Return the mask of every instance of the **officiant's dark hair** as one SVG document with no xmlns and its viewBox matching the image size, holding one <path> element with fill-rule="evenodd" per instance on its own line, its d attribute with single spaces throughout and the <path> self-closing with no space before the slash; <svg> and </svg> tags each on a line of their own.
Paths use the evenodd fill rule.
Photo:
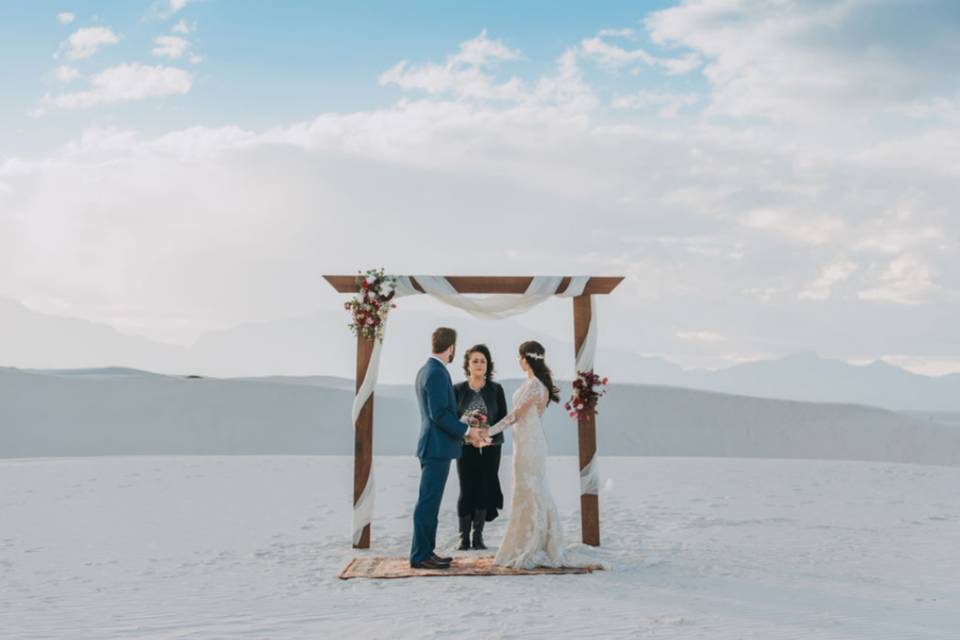
<svg viewBox="0 0 960 640">
<path fill-rule="evenodd" d="M 445 351 L 456 343 L 457 333 L 453 328 L 441 327 L 435 330 L 432 335 L 432 352 L 436 354 L 441 353 Z"/>
<path fill-rule="evenodd" d="M 474 353 L 480 353 L 486 358 L 487 364 L 487 368 L 485 378 L 488 383 L 493 379 L 494 371 L 494 364 L 489 350 L 487 346 L 483 344 L 476 344 L 465 352 L 463 367 L 465 373 L 468 379 L 470 376 L 469 362 Z"/>
<path fill-rule="evenodd" d="M 525 358 L 527 362 L 530 366 L 536 378 L 542 382 L 547 389 L 549 394 L 548 401 L 559 402 L 559 390 L 554 384 L 551 370 L 547 365 L 545 359 L 545 349 L 539 342 L 533 341 L 528 341 L 521 344 L 519 348 L 519 355 Z M 533 357 L 529 357 L 528 354 L 532 354 L 542 356 L 539 358 Z"/>
</svg>

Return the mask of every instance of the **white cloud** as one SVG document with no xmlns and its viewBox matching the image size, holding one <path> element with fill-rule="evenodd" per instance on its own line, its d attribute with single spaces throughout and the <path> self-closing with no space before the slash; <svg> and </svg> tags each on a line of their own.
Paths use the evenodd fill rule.
<svg viewBox="0 0 960 640">
<path fill-rule="evenodd" d="M 899 225 L 895 222 L 883 226 L 890 226 L 890 230 L 882 229 L 876 232 L 869 232 L 863 235 L 855 246 L 859 249 L 889 254 L 898 254 L 913 247 L 933 244 L 945 237 L 943 231 L 935 227 L 928 227 L 915 229 L 910 227 L 909 220 L 904 220 Z"/>
<path fill-rule="evenodd" d="M 705 76 L 714 85 L 713 108 L 717 114 L 731 116 L 761 116 L 778 122 L 820 120 L 841 114 L 855 115 L 859 122 L 899 104 L 912 104 L 940 94 L 945 88 L 957 91 L 957 80 L 947 81 L 942 71 L 945 61 L 956 59 L 955 43 L 960 35 L 960 23 L 949 19 L 957 9 L 954 0 L 926 0 L 920 7 L 908 2 L 877 2 L 873 0 L 845 0 L 841 2 L 786 2 L 779 0 L 752 0 L 734 1 L 688 0 L 680 5 L 651 14 L 644 22 L 657 44 L 690 50 L 706 59 Z"/>
<path fill-rule="evenodd" d="M 455 66 L 459 64 L 478 66 L 486 66 L 494 63 L 518 59 L 521 55 L 519 51 L 511 49 L 499 40 L 492 40 L 487 37 L 486 30 L 482 30 L 476 38 L 461 43 L 459 52 L 449 60 Z"/>
<path fill-rule="evenodd" d="M 182 37 L 166 35 L 164 36 L 159 36 L 154 39 L 155 46 L 152 52 L 155 55 L 172 59 L 180 58 L 190 48 L 190 43 Z"/>
<path fill-rule="evenodd" d="M 960 97 L 950 98 L 941 96 L 912 102 L 896 107 L 895 110 L 910 118 L 921 119 L 938 119 L 947 122 L 960 122 Z"/>
<path fill-rule="evenodd" d="M 960 358 L 945 358 L 933 356 L 915 355 L 897 354 L 893 355 L 883 355 L 880 359 L 893 365 L 906 369 L 915 373 L 931 376 L 940 376 L 955 373 L 960 373 Z"/>
<path fill-rule="evenodd" d="M 199 0 L 155 0 L 149 11 L 148 15 L 156 19 L 165 20 L 171 17 L 186 8 L 188 4 L 194 3 Z"/>
<path fill-rule="evenodd" d="M 172 28 L 171 30 L 175 33 L 186 35 L 190 34 L 194 30 L 184 19 L 180 19 Z"/>
<path fill-rule="evenodd" d="M 331 113 L 262 129 L 189 127 L 157 135 L 123 129 L 91 129 L 57 152 L 34 161 L 0 158 L 0 180 L 10 185 L 0 226 L 0 295 L 60 298 L 90 317 L 121 324 L 134 315 L 152 332 L 191 331 L 263 317 L 296 315 L 333 302 L 301 274 L 356 270 L 356 221 L 378 230 L 364 249 L 391 270 L 484 273 L 556 272 L 621 273 L 629 278 L 603 311 L 605 326 L 636 351 L 669 350 L 689 362 L 716 362 L 733 354 L 777 354 L 805 347 L 833 353 L 960 353 L 941 337 L 952 333 L 960 285 L 957 156 L 960 134 L 890 110 L 891 121 L 861 137 L 843 137 L 847 122 L 811 124 L 786 113 L 783 121 L 804 123 L 802 141 L 787 129 L 752 120 L 737 123 L 693 113 L 682 122 L 643 124 L 637 113 L 601 107 L 602 83 L 595 87 L 581 67 L 583 52 L 575 41 L 544 75 L 521 78 L 499 75 L 521 53 L 483 34 L 436 64 L 404 64 L 390 83 L 415 92 L 382 109 Z M 465 260 L 455 221 L 475 218 L 502 232 L 482 261 Z M 624 99 L 623 106 L 662 108 L 679 85 L 673 78 Z M 100 91 L 92 82 L 87 97 L 67 101 L 83 104 L 132 93 Z M 810 299 L 820 299 L 823 313 L 810 315 Z M 432 247 L 430 252 L 409 251 L 411 245 Z"/>
<path fill-rule="evenodd" d="M 877 287 L 859 292 L 859 298 L 866 300 L 873 300 L 890 302 L 907 305 L 913 305 L 931 302 L 942 288 L 934 281 L 936 274 L 933 268 L 918 257 L 909 254 L 905 254 L 893 260 L 881 275 Z"/>
<path fill-rule="evenodd" d="M 739 222 L 745 227 L 779 234 L 797 241 L 814 245 L 823 245 L 838 237 L 845 225 L 844 220 L 838 216 L 824 216 L 820 215 L 812 216 L 805 212 L 793 212 L 781 209 L 767 208 L 755 208 L 739 216 Z"/>
<path fill-rule="evenodd" d="M 712 343 L 721 342 L 725 339 L 723 336 L 717 333 L 708 331 L 678 331 L 674 334 L 682 340 L 687 341 L 705 343 Z"/>
<path fill-rule="evenodd" d="M 118 43 L 121 38 L 108 27 L 89 27 L 79 29 L 72 34 L 61 44 L 56 57 L 61 53 L 65 54 L 68 59 L 73 60 L 88 58 L 104 47 Z"/>
<path fill-rule="evenodd" d="M 598 36 L 581 42 L 580 48 L 585 58 L 594 60 L 604 65 L 614 68 L 618 68 L 638 61 L 650 65 L 656 64 L 656 58 L 642 49 L 628 50 L 608 43 Z"/>
<path fill-rule="evenodd" d="M 45 96 L 41 101 L 40 112 L 52 108 L 73 109 L 90 107 L 101 104 L 132 101 L 155 97 L 184 94 L 188 93 L 192 85 L 192 74 L 179 68 L 159 65 L 151 66 L 138 63 L 125 63 L 107 69 L 91 77 L 89 89 L 81 91 L 53 96 Z"/>
<path fill-rule="evenodd" d="M 856 263 L 849 261 L 842 261 L 827 265 L 823 267 L 818 278 L 799 294 L 799 299 L 825 300 L 830 297 L 834 285 L 838 283 L 846 281 L 859 268 Z"/>
<path fill-rule="evenodd" d="M 79 69 L 68 65 L 59 65 L 55 71 L 55 74 L 58 81 L 62 83 L 68 83 L 80 77 Z"/>
<path fill-rule="evenodd" d="M 584 58 L 595 61 L 601 65 L 614 70 L 633 65 L 638 62 L 648 66 L 658 66 L 662 68 L 670 75 L 680 75 L 688 73 L 701 65 L 700 55 L 692 52 L 678 58 L 664 58 L 652 55 L 643 49 L 639 48 L 629 50 L 609 43 L 603 38 L 621 35 L 624 32 L 616 32 L 609 30 L 603 30 L 595 37 L 583 40 L 580 44 L 580 51 Z"/>
<path fill-rule="evenodd" d="M 75 14 L 70 12 L 61 12 L 57 14 L 58 22 L 63 25 L 67 25 L 72 23 L 75 19 Z"/>
<path fill-rule="evenodd" d="M 674 117 L 683 109 L 694 105 L 701 101 L 700 97 L 694 94 L 684 93 L 676 93 L 658 90 L 648 90 L 629 95 L 618 96 L 612 100 L 611 107 L 618 109 L 640 109 L 655 108 L 660 116 L 669 118 Z"/>
<path fill-rule="evenodd" d="M 636 30 L 629 28 L 622 28 L 620 29 L 602 29 L 597 35 L 600 37 L 627 38 L 633 38 L 636 34 Z"/>
<path fill-rule="evenodd" d="M 670 75 L 680 75 L 688 73 L 698 68 L 702 65 L 702 60 L 700 56 L 696 54 L 689 54 L 676 58 L 658 58 L 657 63 L 665 68 Z"/>
<path fill-rule="evenodd" d="M 514 60 L 520 57 L 520 52 L 509 48 L 502 42 L 489 39 L 484 29 L 476 38 L 461 43 L 459 53 L 449 57 L 445 64 L 412 65 L 406 60 L 400 62 L 380 76 L 381 85 L 394 84 L 405 90 L 419 89 L 431 94 L 452 94 L 464 97 L 481 99 L 516 100 L 523 97 L 525 89 L 522 82 L 516 77 L 498 84 L 488 70 L 501 62 Z"/>
</svg>

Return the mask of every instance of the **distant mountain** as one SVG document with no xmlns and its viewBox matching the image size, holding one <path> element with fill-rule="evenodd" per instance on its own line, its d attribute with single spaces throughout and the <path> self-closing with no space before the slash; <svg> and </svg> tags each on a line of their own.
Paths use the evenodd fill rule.
<svg viewBox="0 0 960 640">
<path fill-rule="evenodd" d="M 43 372 L 0 369 L 0 457 L 80 456 L 136 454 L 352 454 L 354 433 L 349 419 L 352 396 L 352 380 L 312 378 L 225 379 L 164 376 L 138 371 Z M 880 409 L 849 405 L 808 403 L 754 398 L 657 386 L 616 384 L 602 403 L 597 440 L 601 455 L 701 456 L 842 459 L 960 465 L 960 428 L 925 417 L 911 417 Z M 419 424 L 413 391 L 408 385 L 382 385 L 376 395 L 374 449 L 378 454 L 413 455 Z M 577 426 L 556 406 L 546 412 L 545 426 L 552 455 L 574 455 L 577 451 Z M 509 395 L 520 382 L 512 380 L 504 382 Z"/>
<path fill-rule="evenodd" d="M 669 382 L 685 387 L 774 398 L 784 398 L 823 402 L 849 402 L 899 410 L 960 411 L 960 374 L 933 377 L 916 374 L 881 361 L 859 366 L 835 360 L 825 359 L 811 353 L 800 353 L 775 360 L 747 363 L 716 371 L 688 371 Z"/>
<path fill-rule="evenodd" d="M 45 369 L 104 367 L 128 367 L 170 374 L 192 374 L 221 377 L 308 376 L 350 377 L 355 369 L 355 339 L 348 333 L 343 312 L 332 310 L 301 317 L 261 323 L 251 323 L 202 335 L 190 348 L 163 344 L 124 334 L 104 325 L 32 312 L 16 302 L 0 300 L 0 366 Z M 597 369 L 617 382 L 662 385 L 761 397 L 820 402 L 846 402 L 896 410 L 960 412 L 960 374 L 932 377 L 913 373 L 883 362 L 857 366 L 807 353 L 791 355 L 780 359 L 742 364 L 716 371 L 686 370 L 662 358 L 640 356 L 629 351 L 601 348 L 597 357 Z M 406 309 L 391 318 L 381 362 L 381 381 L 397 382 L 411 380 L 422 362 L 430 331 L 441 323 L 456 327 L 460 334 L 460 349 L 481 341 L 491 346 L 500 377 L 516 376 L 515 346 L 537 333 L 513 319 L 490 323 L 460 316 L 439 316 Z M 546 347 L 556 375 L 569 379 L 573 374 L 573 344 L 546 336 L 537 336 Z M 458 377 L 459 361 L 451 370 Z"/>
<path fill-rule="evenodd" d="M 25 368 L 70 368 L 105 367 L 118 365 L 167 372 L 176 371 L 188 354 L 185 348 L 153 342 L 143 338 L 123 334 L 108 326 L 74 318 L 68 318 L 38 313 L 28 309 L 18 302 L 0 298 L 0 366 L 13 366 Z"/>
</svg>

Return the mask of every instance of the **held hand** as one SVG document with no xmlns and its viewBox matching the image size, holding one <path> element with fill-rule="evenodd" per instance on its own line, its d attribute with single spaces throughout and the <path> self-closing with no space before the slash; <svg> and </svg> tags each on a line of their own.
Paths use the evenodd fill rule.
<svg viewBox="0 0 960 640">
<path fill-rule="evenodd" d="M 489 427 L 484 427 L 479 430 L 479 434 L 480 444 L 477 446 L 481 447 L 489 446 L 493 442 L 491 437 L 488 435 Z"/>
<path fill-rule="evenodd" d="M 477 447 L 481 446 L 483 440 L 479 429 L 475 427 L 470 427 L 467 432 L 465 437 L 468 442 L 473 446 Z"/>
</svg>

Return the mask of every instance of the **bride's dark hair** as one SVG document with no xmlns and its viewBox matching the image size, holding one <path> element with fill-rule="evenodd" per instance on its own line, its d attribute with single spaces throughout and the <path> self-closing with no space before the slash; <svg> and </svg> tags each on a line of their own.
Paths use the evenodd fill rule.
<svg viewBox="0 0 960 640">
<path fill-rule="evenodd" d="M 533 341 L 528 341 L 521 344 L 519 348 L 519 355 L 525 359 L 532 370 L 536 378 L 542 382 L 548 391 L 548 405 L 550 401 L 559 402 L 559 390 L 554 384 L 551 370 L 547 365 L 545 359 L 545 349 L 539 342 Z"/>
</svg>

